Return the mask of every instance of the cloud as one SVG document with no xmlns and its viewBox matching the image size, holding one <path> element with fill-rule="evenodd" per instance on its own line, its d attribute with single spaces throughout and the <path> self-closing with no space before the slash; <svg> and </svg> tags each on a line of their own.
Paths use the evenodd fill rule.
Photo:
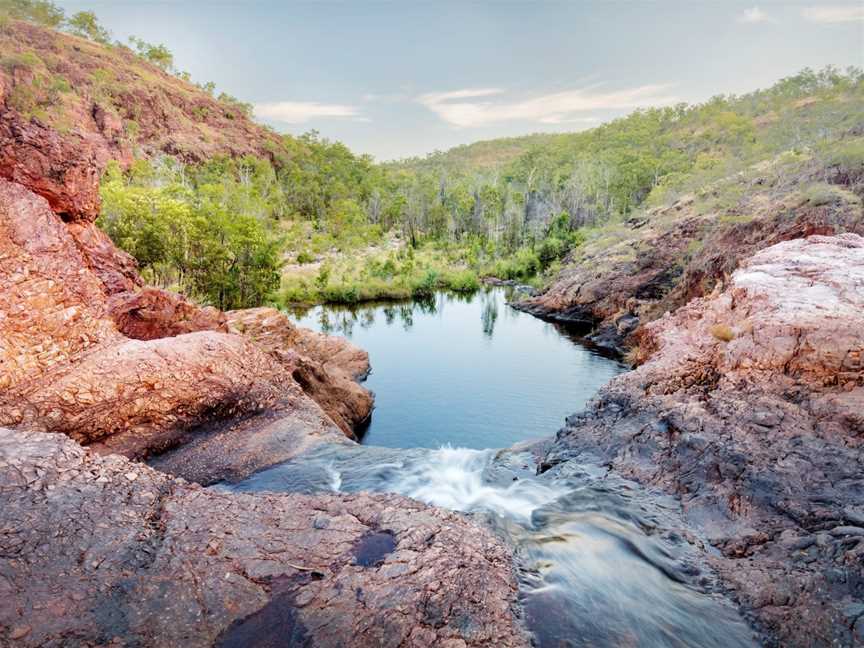
<svg viewBox="0 0 864 648">
<path fill-rule="evenodd" d="M 318 118 L 348 118 L 363 119 L 356 107 L 348 105 L 336 104 L 327 104 L 315 102 L 288 101 L 270 102 L 256 104 L 254 108 L 256 117 L 290 124 L 303 123 Z"/>
<path fill-rule="evenodd" d="M 416 101 L 428 108 L 446 122 L 457 127 L 477 127 L 508 121 L 525 121 L 546 124 L 558 124 L 577 121 L 594 121 L 594 117 L 579 116 L 579 113 L 607 110 L 632 109 L 648 105 L 665 105 L 676 103 L 679 99 L 667 93 L 668 85 L 645 85 L 616 91 L 601 91 L 598 86 L 553 93 L 515 101 L 500 100 L 505 90 L 498 88 L 483 88 L 467 89 L 438 93 L 428 93 L 417 97 Z"/>
<path fill-rule="evenodd" d="M 757 6 L 745 10 L 737 16 L 737 21 L 741 23 L 747 23 L 751 24 L 771 22 L 771 19 L 767 13 L 762 10 Z"/>
<path fill-rule="evenodd" d="M 802 10 L 802 16 L 809 21 L 819 23 L 840 23 L 860 21 L 864 21 L 864 6 L 858 5 L 825 5 L 808 7 Z"/>
</svg>

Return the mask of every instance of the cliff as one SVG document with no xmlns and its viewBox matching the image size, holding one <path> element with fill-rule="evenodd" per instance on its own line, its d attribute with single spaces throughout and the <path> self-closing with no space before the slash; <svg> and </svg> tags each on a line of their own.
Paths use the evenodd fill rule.
<svg viewBox="0 0 864 648">
<path fill-rule="evenodd" d="M 517 303 L 516 307 L 546 319 L 583 325 L 594 344 L 622 353 L 633 350 L 633 359 L 643 361 L 647 354 L 639 349 L 643 326 L 722 285 L 744 260 L 761 250 L 780 242 L 815 235 L 829 235 L 847 232 L 864 234 L 864 175 L 856 165 L 852 173 L 842 164 L 827 164 L 816 157 L 785 155 L 756 164 L 742 172 L 714 182 L 667 205 L 637 211 L 624 221 L 597 229 L 568 259 L 564 268 L 539 295 Z M 851 133 L 835 146 L 853 147 L 862 140 L 859 134 Z"/>
<path fill-rule="evenodd" d="M 748 610 L 785 646 L 856 645 L 864 639 L 864 619 L 861 615 L 864 544 L 864 502 L 862 498 L 862 447 L 864 428 L 864 237 L 848 234 L 837 237 L 813 236 L 777 244 L 744 261 L 721 288 L 644 327 L 641 341 L 651 352 L 646 364 L 611 381 L 584 412 L 570 418 L 544 459 L 546 470 L 564 461 L 597 461 L 626 476 L 677 495 L 690 524 L 706 538 L 715 567 Z"/>
</svg>

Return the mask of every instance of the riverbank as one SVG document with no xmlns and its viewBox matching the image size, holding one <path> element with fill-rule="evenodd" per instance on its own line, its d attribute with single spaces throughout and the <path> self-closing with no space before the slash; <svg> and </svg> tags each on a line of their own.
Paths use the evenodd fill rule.
<svg viewBox="0 0 864 648">
<path fill-rule="evenodd" d="M 506 253 L 494 250 L 489 244 L 479 242 L 453 243 L 429 241 L 413 247 L 397 238 L 391 238 L 386 245 L 325 254 L 302 263 L 292 262 L 283 267 L 281 287 L 276 301 L 284 307 L 323 304 L 355 304 L 379 301 L 396 301 L 430 297 L 435 291 L 445 290 L 461 293 L 473 293 L 486 281 L 516 282 L 535 287 L 553 277 L 559 265 L 544 265 L 537 251 L 529 247 Z"/>
</svg>

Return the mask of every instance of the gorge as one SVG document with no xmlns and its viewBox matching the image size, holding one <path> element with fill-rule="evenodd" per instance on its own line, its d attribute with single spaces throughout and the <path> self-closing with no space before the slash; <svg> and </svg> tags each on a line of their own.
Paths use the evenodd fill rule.
<svg viewBox="0 0 864 648">
<path fill-rule="evenodd" d="M 405 274 L 413 299 L 358 304 L 360 293 L 328 283 L 342 248 L 295 266 L 316 265 L 315 291 L 349 303 L 287 307 L 254 296 L 270 281 L 266 227 L 288 231 L 292 221 L 242 212 L 243 200 L 220 189 L 253 186 L 245 166 L 235 179 L 232 164 L 260 163 L 263 176 L 294 187 L 293 166 L 307 143 L 256 125 L 236 100 L 220 99 L 125 48 L 55 31 L 13 14 L 0 23 L 0 410 L 0 646 L 405 646 L 458 648 L 488 646 L 857 646 L 864 641 L 864 158 L 856 157 L 862 136 L 862 75 L 852 74 L 782 106 L 797 118 L 836 123 L 827 147 L 776 154 L 665 203 L 614 216 L 605 230 L 555 216 L 542 225 L 547 235 L 498 262 L 534 266 L 533 288 L 512 277 L 488 277 L 480 288 L 470 280 L 481 261 L 440 271 L 421 264 L 442 251 L 413 245 L 422 229 L 403 204 L 411 230 L 383 262 L 371 256 L 392 240 L 376 241 L 360 277 L 371 283 Z M 149 265 L 120 248 L 159 248 L 161 222 L 146 220 L 161 209 L 191 239 L 227 213 L 228 226 L 173 257 L 170 270 L 154 252 Z M 190 248 L 221 264 L 232 235 L 246 246 L 216 275 L 189 260 Z M 189 187 L 202 178 L 192 200 L 154 172 L 177 162 Z M 459 255 L 481 258 L 493 245 L 469 231 Z M 242 262 L 265 278 L 254 282 L 234 270 Z M 777 114 L 757 117 L 757 128 L 775 129 Z M 210 293 L 195 293 L 191 276 L 205 277 Z M 48 91 L 57 78 L 69 79 L 69 91 Z M 132 213 L 143 230 L 125 231 Z"/>
</svg>

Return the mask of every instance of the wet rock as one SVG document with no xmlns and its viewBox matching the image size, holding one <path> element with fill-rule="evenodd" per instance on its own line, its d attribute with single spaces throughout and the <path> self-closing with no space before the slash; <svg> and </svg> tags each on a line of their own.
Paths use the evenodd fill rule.
<svg viewBox="0 0 864 648">
<path fill-rule="evenodd" d="M 109 645 L 116 636 L 121 644 L 141 646 L 246 646 L 285 645 L 289 637 L 301 645 L 310 637 L 315 646 L 373 646 L 400 645 L 529 646 L 516 614 L 516 583 L 509 550 L 489 532 L 462 516 L 394 495 L 248 495 L 216 493 L 115 456 L 99 456 L 61 435 L 0 429 L 0 575 L 0 644 L 27 646 Z M 356 564 L 357 547 L 372 546 L 375 560 L 369 565 Z M 314 524 L 326 515 L 331 524 Z"/>
<path fill-rule="evenodd" d="M 381 531 L 372 533 L 361 538 L 354 550 L 355 564 L 365 567 L 371 567 L 376 566 L 382 563 L 385 556 L 394 551 L 397 545 L 396 541 L 392 532 L 388 531 Z"/>
<path fill-rule="evenodd" d="M 841 623 L 843 601 L 864 602 L 864 575 L 858 519 L 864 487 L 861 453 L 864 435 L 864 238 L 851 234 L 834 237 L 815 236 L 774 245 L 744 262 L 722 289 L 644 327 L 643 339 L 654 351 L 647 363 L 618 377 L 602 390 L 586 412 L 569 418 L 543 461 L 545 469 L 569 461 L 594 460 L 624 475 L 679 496 L 688 520 L 721 552 L 710 560 L 744 605 L 785 646 L 855 646 L 853 625 Z"/>
</svg>

